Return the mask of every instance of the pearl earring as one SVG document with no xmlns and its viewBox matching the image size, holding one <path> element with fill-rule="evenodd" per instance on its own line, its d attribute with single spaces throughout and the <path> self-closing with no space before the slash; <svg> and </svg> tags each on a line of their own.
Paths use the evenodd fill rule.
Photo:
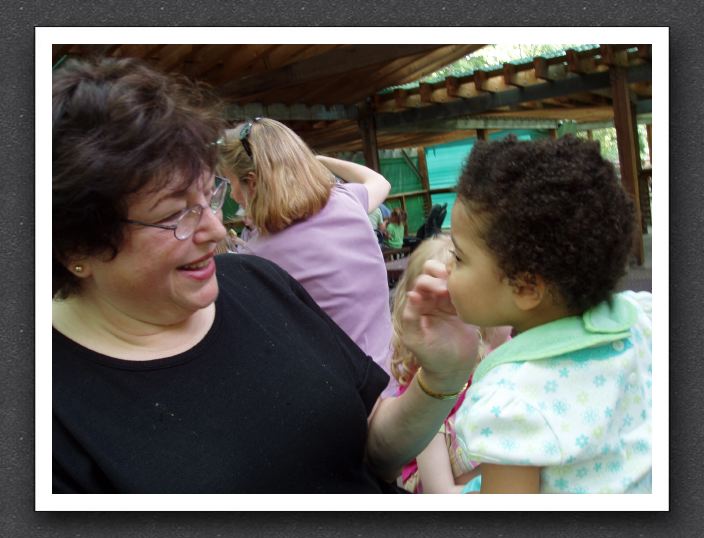
<svg viewBox="0 0 704 538">
<path fill-rule="evenodd" d="M 76 273 L 81 273 L 83 270 L 83 266 L 81 265 L 76 265 L 75 264 L 74 269 Z"/>
</svg>

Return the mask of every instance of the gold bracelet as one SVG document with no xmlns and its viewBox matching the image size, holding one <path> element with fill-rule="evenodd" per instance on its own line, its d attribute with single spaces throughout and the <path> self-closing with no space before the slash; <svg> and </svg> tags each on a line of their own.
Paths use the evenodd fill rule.
<svg viewBox="0 0 704 538">
<path fill-rule="evenodd" d="M 418 385 L 425 394 L 435 399 L 442 400 L 448 400 L 457 398 L 468 386 L 468 382 L 455 393 L 438 393 L 431 390 L 422 382 L 421 377 L 422 367 L 419 367 L 416 373 L 415 377 L 418 381 Z"/>
</svg>

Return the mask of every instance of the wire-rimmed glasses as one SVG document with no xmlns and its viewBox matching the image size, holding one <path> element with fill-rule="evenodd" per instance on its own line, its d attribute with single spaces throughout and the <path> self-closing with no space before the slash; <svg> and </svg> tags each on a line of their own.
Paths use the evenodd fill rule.
<svg viewBox="0 0 704 538">
<path fill-rule="evenodd" d="M 163 229 L 172 230 L 177 240 L 185 240 L 192 236 L 200 222 L 204 206 L 199 204 L 186 208 L 175 216 L 172 224 L 154 224 L 125 218 L 125 222 L 132 224 Z M 227 187 L 230 183 L 228 179 L 219 176 L 215 176 L 215 186 L 212 192 L 208 207 L 214 214 L 223 207 L 227 191 Z"/>
</svg>

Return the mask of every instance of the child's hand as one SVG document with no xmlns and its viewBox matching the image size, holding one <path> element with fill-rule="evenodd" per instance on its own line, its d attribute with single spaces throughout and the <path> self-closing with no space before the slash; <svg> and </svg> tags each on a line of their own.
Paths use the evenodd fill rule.
<svg viewBox="0 0 704 538">
<path fill-rule="evenodd" d="M 476 327 L 463 323 L 457 316 L 456 311 L 450 300 L 447 285 L 448 274 L 445 265 L 435 260 L 431 260 L 425 263 L 422 274 L 416 281 L 414 287 L 408 294 L 408 299 L 403 313 L 404 335 L 403 342 L 414 354 L 427 373 L 432 373 L 440 377 L 455 376 L 463 377 L 463 383 L 468 378 L 477 356 L 478 332 Z"/>
</svg>

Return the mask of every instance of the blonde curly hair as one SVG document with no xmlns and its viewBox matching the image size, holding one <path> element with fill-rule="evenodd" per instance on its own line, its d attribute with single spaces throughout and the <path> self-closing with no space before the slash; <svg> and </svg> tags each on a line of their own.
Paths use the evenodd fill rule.
<svg viewBox="0 0 704 538">
<path fill-rule="evenodd" d="M 391 373 L 401 386 L 407 386 L 412 380 L 419 366 L 415 357 L 411 351 L 406 348 L 402 341 L 403 334 L 402 315 L 407 299 L 407 294 L 413 287 L 416 279 L 422 272 L 423 265 L 431 258 L 447 265 L 452 259 L 452 243 L 450 237 L 444 233 L 422 241 L 410 256 L 407 267 L 394 290 L 392 312 L 392 324 L 393 328 L 392 343 Z M 486 355 L 490 349 L 499 345 L 509 337 L 510 328 L 506 327 L 487 328 L 477 327 L 478 344 L 477 351 L 477 360 L 481 360 Z"/>
</svg>

